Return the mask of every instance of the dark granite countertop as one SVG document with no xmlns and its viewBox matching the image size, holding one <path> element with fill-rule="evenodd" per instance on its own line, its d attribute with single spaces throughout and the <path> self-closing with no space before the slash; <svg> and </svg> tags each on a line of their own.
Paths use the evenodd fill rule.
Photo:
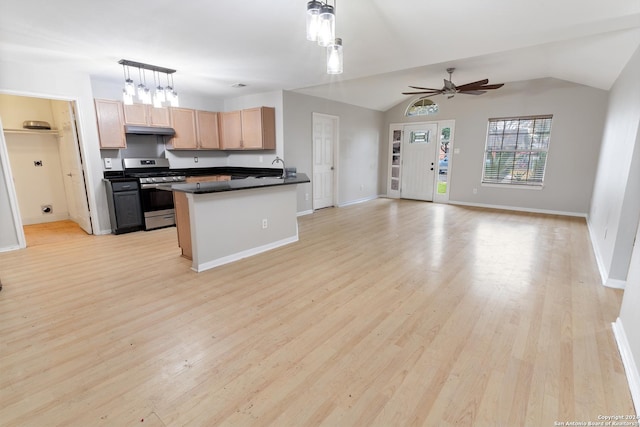
<svg viewBox="0 0 640 427">
<path fill-rule="evenodd" d="M 195 194 L 202 194 L 241 190 L 286 185 L 306 183 L 311 181 L 305 173 L 297 173 L 297 176 L 284 178 L 266 177 L 259 178 L 251 177 L 243 179 L 237 179 L 225 181 L 210 181 L 199 183 L 188 183 L 170 184 L 158 186 L 159 189 L 170 191 L 176 191 Z"/>
<path fill-rule="evenodd" d="M 196 168 L 182 168 L 170 169 L 172 172 L 181 174 L 189 177 L 196 176 L 227 175 L 232 176 L 232 178 L 244 178 L 250 176 L 255 176 L 259 175 L 264 176 L 277 176 L 282 174 L 282 168 L 270 168 L 248 167 L 241 167 L 224 166 L 220 167 Z M 124 178 L 124 171 L 121 170 L 117 171 L 104 171 L 103 174 L 104 178 L 112 180 L 122 178 Z"/>
</svg>

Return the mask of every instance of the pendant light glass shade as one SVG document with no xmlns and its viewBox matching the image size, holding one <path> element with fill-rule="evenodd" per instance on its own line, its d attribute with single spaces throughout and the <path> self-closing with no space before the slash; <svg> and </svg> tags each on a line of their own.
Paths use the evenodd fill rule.
<svg viewBox="0 0 640 427">
<path fill-rule="evenodd" d="M 127 89 L 123 89 L 123 104 L 126 105 L 133 105 L 133 95 L 129 93 Z"/>
<path fill-rule="evenodd" d="M 322 5 L 318 0 L 312 0 L 307 3 L 306 30 L 307 40 L 312 41 L 317 41 L 318 34 L 319 30 L 319 18 L 320 12 Z"/>
<path fill-rule="evenodd" d="M 343 52 L 342 39 L 336 38 L 333 43 L 327 47 L 327 74 L 341 74 L 343 71 Z"/>
<path fill-rule="evenodd" d="M 135 85 L 133 81 L 129 78 L 128 77 L 125 81 L 125 87 L 124 89 L 127 94 L 132 97 L 135 95 Z"/>
<path fill-rule="evenodd" d="M 318 45 L 325 47 L 329 46 L 335 38 L 335 20 L 334 7 L 327 4 L 323 4 L 320 10 L 319 20 Z"/>
</svg>

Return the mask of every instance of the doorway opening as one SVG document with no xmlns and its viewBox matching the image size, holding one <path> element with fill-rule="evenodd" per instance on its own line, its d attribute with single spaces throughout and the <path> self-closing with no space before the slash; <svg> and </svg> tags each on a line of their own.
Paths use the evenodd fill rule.
<svg viewBox="0 0 640 427">
<path fill-rule="evenodd" d="M 16 206 L 27 246 L 93 233 L 89 209 L 84 167 L 76 124 L 75 102 L 25 96 L 0 94 L 0 114 L 2 121 L 5 146 L 16 198 L 12 201 Z M 50 129 L 25 129 L 23 123 L 30 120 L 48 123 Z"/>
<path fill-rule="evenodd" d="M 403 198 L 444 203 L 448 203 L 451 184 L 450 182 L 452 161 L 455 120 L 438 121 L 407 124 L 394 124 L 390 125 L 389 160 L 389 170 L 387 182 L 387 196 L 393 198 Z"/>
<path fill-rule="evenodd" d="M 335 116 L 317 113 L 313 113 L 312 118 L 313 170 L 312 168 L 313 180 L 313 210 L 336 206 L 338 173 L 337 156 L 339 128 L 339 117 Z"/>
</svg>

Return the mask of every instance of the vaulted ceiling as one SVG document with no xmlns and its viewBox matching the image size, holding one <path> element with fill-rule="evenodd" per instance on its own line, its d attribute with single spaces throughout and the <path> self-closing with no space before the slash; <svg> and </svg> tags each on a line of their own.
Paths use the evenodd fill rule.
<svg viewBox="0 0 640 427">
<path fill-rule="evenodd" d="M 552 77 L 608 90 L 640 42 L 640 0 L 541 0 L 536 2 L 517 0 L 489 0 L 482 2 L 467 0 L 340 0 L 336 5 L 336 34 L 344 40 L 344 74 L 332 77 L 325 73 L 325 51 L 305 38 L 306 0 L 182 0 L 113 0 L 100 2 L 84 0 L 12 0 L 0 5 L 0 57 L 6 60 L 32 62 L 88 72 L 94 79 L 122 81 L 122 67 L 116 62 L 122 58 L 177 69 L 175 84 L 177 89 L 222 98 L 285 89 L 384 111 L 407 98 L 401 94 L 410 85 L 441 88 L 447 66 L 457 67 L 452 81 L 462 83 L 487 78 L 493 83 Z M 231 88 L 237 82 L 247 84 L 244 88 Z"/>
</svg>

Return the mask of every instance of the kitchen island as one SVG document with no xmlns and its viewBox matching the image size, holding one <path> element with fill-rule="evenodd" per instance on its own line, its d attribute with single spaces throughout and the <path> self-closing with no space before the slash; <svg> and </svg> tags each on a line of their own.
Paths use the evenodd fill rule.
<svg viewBox="0 0 640 427">
<path fill-rule="evenodd" d="M 297 213 L 297 184 L 311 182 L 305 173 L 285 178 L 265 177 L 253 177 L 224 181 L 212 181 L 167 185 L 164 189 L 173 191 L 179 244 L 183 256 L 192 260 L 192 269 L 199 272 L 209 269 L 294 242 L 298 240 Z"/>
</svg>

